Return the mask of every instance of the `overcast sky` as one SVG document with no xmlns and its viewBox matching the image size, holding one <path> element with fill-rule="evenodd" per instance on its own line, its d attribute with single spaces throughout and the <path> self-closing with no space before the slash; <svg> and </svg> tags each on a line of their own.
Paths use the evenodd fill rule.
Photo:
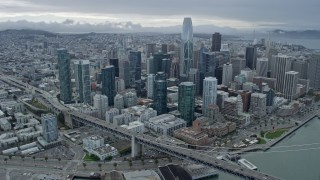
<svg viewBox="0 0 320 180">
<path fill-rule="evenodd" d="M 163 27 L 181 25 L 184 17 L 188 16 L 192 18 L 194 26 L 207 25 L 201 27 L 222 28 L 228 27 L 230 29 L 246 30 L 271 28 L 294 29 L 320 29 L 319 16 L 320 0 L 214 0 L 0 0 L 0 29 L 15 28 L 36 28 L 43 29 L 50 28 L 56 31 L 87 31 L 93 30 L 101 31 L 128 30 L 132 29 L 138 31 L 142 29 L 158 29 L 163 30 Z"/>
</svg>

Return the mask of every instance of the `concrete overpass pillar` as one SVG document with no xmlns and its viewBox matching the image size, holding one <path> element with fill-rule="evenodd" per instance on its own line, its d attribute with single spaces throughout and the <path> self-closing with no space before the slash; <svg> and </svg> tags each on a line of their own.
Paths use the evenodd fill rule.
<svg viewBox="0 0 320 180">
<path fill-rule="evenodd" d="M 136 140 L 135 136 L 132 136 L 131 143 L 131 157 L 134 158 L 138 156 L 142 156 L 142 145 L 137 143 Z"/>
<path fill-rule="evenodd" d="M 73 128 L 73 124 L 71 116 L 68 112 L 63 112 L 65 121 L 65 125 L 72 129 Z"/>
</svg>

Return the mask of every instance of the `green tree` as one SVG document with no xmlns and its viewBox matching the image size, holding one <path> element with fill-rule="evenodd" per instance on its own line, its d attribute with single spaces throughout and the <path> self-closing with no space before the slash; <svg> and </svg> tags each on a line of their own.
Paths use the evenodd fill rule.
<svg viewBox="0 0 320 180">
<path fill-rule="evenodd" d="M 101 169 L 102 165 L 100 162 L 98 165 L 100 171 L 103 170 Z"/>
<path fill-rule="evenodd" d="M 117 163 L 115 162 L 113 164 L 115 170 L 117 166 Z"/>
<path fill-rule="evenodd" d="M 45 157 L 45 161 L 47 162 L 48 161 L 48 157 L 46 155 Z"/>
<path fill-rule="evenodd" d="M 168 160 L 171 164 L 172 160 L 172 159 L 169 155 Z"/>
<path fill-rule="evenodd" d="M 9 159 L 11 160 L 12 159 L 12 155 L 9 155 Z"/>
<path fill-rule="evenodd" d="M 7 164 L 8 158 L 4 158 L 5 163 Z"/>
<path fill-rule="evenodd" d="M 32 158 L 34 161 L 35 162 L 36 157 L 34 155 Z"/>
<path fill-rule="evenodd" d="M 82 164 L 85 169 L 87 165 L 87 164 L 83 162 Z"/>
<path fill-rule="evenodd" d="M 141 162 L 144 167 L 145 162 L 144 164 L 144 159 L 141 159 Z"/>
<path fill-rule="evenodd" d="M 58 161 L 61 162 L 61 158 L 59 156 Z"/>
</svg>

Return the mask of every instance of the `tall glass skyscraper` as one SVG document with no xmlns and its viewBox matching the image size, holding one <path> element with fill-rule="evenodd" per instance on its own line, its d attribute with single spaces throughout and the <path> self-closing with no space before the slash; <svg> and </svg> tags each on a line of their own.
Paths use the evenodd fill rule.
<svg viewBox="0 0 320 180">
<path fill-rule="evenodd" d="M 70 62 L 70 58 L 68 53 L 66 49 L 62 48 L 57 50 L 58 58 L 59 77 L 60 89 L 60 99 L 65 103 L 70 103 L 72 100 L 72 92 L 71 81 Z"/>
<path fill-rule="evenodd" d="M 191 126 L 194 119 L 194 115 L 195 99 L 195 87 L 194 83 L 190 82 L 182 82 L 181 84 L 180 82 L 178 93 L 178 109 L 180 113 L 180 117 L 186 121 L 188 126 Z"/>
<path fill-rule="evenodd" d="M 207 109 L 208 105 L 216 104 L 217 98 L 217 79 L 214 77 L 206 77 L 203 81 L 203 98 L 202 113 L 205 114 L 205 112 Z"/>
<path fill-rule="evenodd" d="M 103 69 L 102 70 L 102 94 L 107 96 L 108 97 L 108 101 L 109 105 L 110 106 L 114 105 L 114 98 L 116 94 L 115 87 L 115 67 L 113 66 L 107 66 Z"/>
<path fill-rule="evenodd" d="M 134 85 L 135 83 L 135 81 L 141 80 L 141 52 L 139 51 L 131 51 L 129 55 L 130 69 L 130 85 Z"/>
<path fill-rule="evenodd" d="M 90 104 L 92 103 L 91 98 L 91 91 L 90 72 L 90 64 L 89 60 L 79 60 L 74 63 L 75 78 L 76 82 L 76 86 L 78 91 L 79 97 L 80 102 Z"/>
<path fill-rule="evenodd" d="M 154 95 L 153 93 L 154 101 L 154 107 L 157 112 L 157 115 L 161 115 L 162 114 L 167 113 L 167 82 L 164 80 L 156 80 L 155 82 Z"/>
<path fill-rule="evenodd" d="M 191 67 L 192 69 L 193 67 L 193 30 L 192 21 L 190 17 L 185 17 L 187 18 L 184 18 L 181 36 L 181 45 L 180 68 L 180 76 L 182 77 L 186 77 Z"/>
</svg>

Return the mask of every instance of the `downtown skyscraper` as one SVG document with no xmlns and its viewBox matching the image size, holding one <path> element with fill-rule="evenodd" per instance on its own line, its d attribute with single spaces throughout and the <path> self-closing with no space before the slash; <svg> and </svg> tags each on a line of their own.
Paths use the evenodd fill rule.
<svg viewBox="0 0 320 180">
<path fill-rule="evenodd" d="M 102 94 L 107 96 L 108 98 L 108 105 L 110 106 L 114 105 L 114 98 L 116 94 L 115 87 L 115 67 L 113 66 L 107 66 L 103 69 L 102 70 Z"/>
<path fill-rule="evenodd" d="M 217 98 L 217 79 L 214 77 L 206 77 L 203 81 L 203 93 L 202 97 L 203 101 L 202 110 L 202 114 L 205 114 L 205 112 L 207 109 L 208 105 L 216 104 Z"/>
<path fill-rule="evenodd" d="M 192 69 L 193 65 L 193 30 L 192 21 L 190 17 L 185 17 L 187 18 L 184 18 L 181 36 L 181 42 L 180 69 L 180 77 L 182 77 L 186 78 L 191 67 Z"/>
<path fill-rule="evenodd" d="M 69 54 L 66 49 L 62 48 L 57 50 L 58 58 L 59 79 L 60 87 L 60 99 L 65 103 L 70 103 L 72 100 L 72 90 L 71 81 L 70 62 L 70 58 Z"/>
<path fill-rule="evenodd" d="M 191 126 L 194 119 L 195 98 L 195 84 L 192 82 L 182 82 L 181 84 L 180 82 L 178 93 L 178 110 L 180 113 L 180 117 L 186 121 L 188 126 Z"/>
<path fill-rule="evenodd" d="M 82 103 L 92 104 L 91 97 L 91 91 L 90 72 L 90 64 L 89 60 L 79 60 L 74 63 L 74 67 L 76 87 L 79 95 L 79 101 Z"/>
</svg>

